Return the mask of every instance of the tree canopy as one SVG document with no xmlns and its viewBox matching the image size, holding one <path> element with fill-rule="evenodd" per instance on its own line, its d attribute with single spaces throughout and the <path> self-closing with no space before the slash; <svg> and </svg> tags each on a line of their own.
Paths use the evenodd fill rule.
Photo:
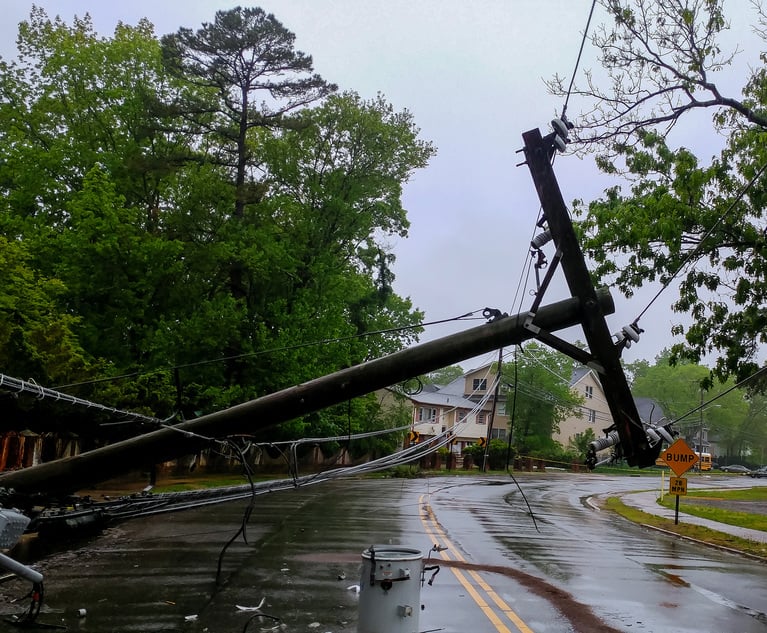
<svg viewBox="0 0 767 633">
<path fill-rule="evenodd" d="M 760 348 L 767 340 L 767 283 L 765 222 L 767 103 L 767 80 L 764 51 L 741 79 L 742 94 L 733 96 L 718 87 L 717 77 L 732 67 L 736 52 L 723 50 L 720 37 L 729 27 L 722 0 L 603 0 L 601 4 L 612 21 L 599 28 L 592 39 L 600 54 L 602 72 L 588 72 L 585 86 L 576 84 L 569 95 L 585 104 L 574 131 L 575 148 L 594 150 L 601 170 L 628 179 L 608 189 L 603 197 L 588 203 L 576 201 L 573 208 L 586 251 L 595 263 L 595 275 L 630 296 L 648 282 L 679 290 L 671 309 L 690 318 L 690 323 L 674 325 L 671 334 L 685 337 L 672 348 L 672 359 L 696 362 L 716 356 L 714 372 L 722 381 L 731 376 L 743 381 L 758 369 Z M 674 129 L 685 124 L 693 110 L 711 113 L 710 137 L 720 149 L 710 160 L 698 158 L 690 148 L 674 145 Z M 752 5 L 755 32 L 764 43 L 767 22 L 760 6 Z M 564 81 L 557 77 L 549 84 L 555 92 L 565 95 Z M 699 140 L 706 136 L 698 117 L 696 131 Z"/>
<path fill-rule="evenodd" d="M 635 396 L 652 398 L 660 405 L 668 420 L 675 423 L 673 428 L 696 444 L 704 426 L 710 441 L 716 445 L 716 455 L 740 458 L 763 451 L 767 418 L 765 418 L 765 399 L 763 395 L 736 388 L 732 379 L 722 384 L 717 382 L 704 389 L 705 379 L 709 374 L 709 369 L 704 366 L 683 361 L 672 366 L 669 362 L 671 352 L 667 350 L 656 358 L 654 364 L 643 363 L 632 366 L 632 391 Z"/>
<path fill-rule="evenodd" d="M 530 342 L 517 353 L 514 360 L 503 365 L 502 379 L 507 389 L 506 413 L 509 417 L 513 444 L 516 450 L 522 455 L 550 453 L 556 447 L 551 435 L 559 430 L 559 424 L 570 415 L 578 412 L 583 399 L 569 388 L 576 362 L 568 357 L 535 342 Z"/>
<path fill-rule="evenodd" d="M 218 12 L 213 23 L 160 38 L 146 19 L 134 27 L 119 23 L 110 37 L 98 36 L 88 15 L 68 24 L 36 7 L 19 29 L 19 56 L 0 63 L 0 256 L 14 272 L 13 282 L 0 293 L 5 317 L 0 339 L 5 372 L 52 386 L 77 383 L 78 395 L 105 399 L 110 405 L 163 417 L 175 414 L 187 417 L 213 411 L 394 351 L 417 338 L 422 314 L 392 290 L 394 256 L 386 237 L 408 234 L 407 213 L 402 204 L 402 188 L 414 171 L 426 166 L 435 149 L 422 139 L 409 111 L 396 109 L 381 95 L 368 101 L 351 91 L 341 93 L 313 71 L 311 57 L 294 49 L 294 35 L 263 10 L 237 8 Z M 335 435 L 369 426 L 376 409 L 373 395 L 283 426 L 283 435 Z M 17 405 L 4 399 L 8 411 Z"/>
</svg>

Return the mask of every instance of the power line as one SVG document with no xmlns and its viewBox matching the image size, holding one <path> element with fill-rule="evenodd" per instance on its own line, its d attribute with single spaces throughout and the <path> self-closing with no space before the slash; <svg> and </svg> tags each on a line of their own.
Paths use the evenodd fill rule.
<svg viewBox="0 0 767 633">
<path fill-rule="evenodd" d="M 590 24 L 596 5 L 596 0 L 593 0 L 584 32 L 577 57 L 576 62 L 567 92 L 565 102 L 562 111 L 561 119 L 565 119 L 567 107 L 577 71 L 585 44 Z"/>
<path fill-rule="evenodd" d="M 0 388 L 14 392 L 15 394 L 26 393 L 33 395 L 36 399 L 41 400 L 46 398 L 76 406 L 80 406 L 111 414 L 111 415 L 124 417 L 133 422 L 138 422 L 156 425 L 162 425 L 164 420 L 132 412 L 122 410 L 86 400 L 52 389 L 44 387 L 33 381 L 26 381 L 2 374 L 0 374 Z"/>
<path fill-rule="evenodd" d="M 132 372 L 115 376 L 100 378 L 56 386 L 57 390 L 114 381 L 165 372 L 240 359 L 317 346 L 343 342 L 383 334 L 387 334 L 428 327 L 455 321 L 468 320 L 480 320 L 484 317 L 474 317 L 474 315 L 481 312 L 485 308 L 480 308 L 458 316 L 429 322 L 356 334 L 343 337 L 331 338 L 252 352 L 176 365 L 144 372 Z"/>
</svg>

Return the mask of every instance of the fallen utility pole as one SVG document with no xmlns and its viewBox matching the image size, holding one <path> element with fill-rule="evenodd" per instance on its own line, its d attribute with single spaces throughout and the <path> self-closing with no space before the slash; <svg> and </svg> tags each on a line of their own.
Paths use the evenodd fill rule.
<svg viewBox="0 0 767 633">
<path fill-rule="evenodd" d="M 525 325 L 527 313 L 501 317 L 483 325 L 410 348 L 214 413 L 74 456 L 0 475 L 0 487 L 22 494 L 68 494 L 116 476 L 182 456 L 195 453 L 209 445 L 212 438 L 222 438 L 243 433 L 251 434 L 311 412 L 319 410 L 458 362 L 533 338 L 534 334 Z M 580 299 L 574 297 L 540 308 L 536 314 L 535 324 L 547 331 L 561 330 L 581 323 L 584 318 L 584 306 Z M 594 296 L 601 314 L 614 313 L 614 305 L 608 289 L 600 289 Z"/>
<path fill-rule="evenodd" d="M 653 465 L 659 454 L 662 443 L 651 444 L 640 418 L 620 361 L 623 345 L 613 342 L 588 269 L 560 190 L 551 163 L 556 150 L 557 132 L 555 125 L 555 132 L 543 138 L 538 128 L 523 134 L 525 157 L 543 209 L 543 219 L 557 248 L 557 261 L 561 262 L 563 272 L 572 297 L 579 297 L 583 310 L 582 328 L 590 351 L 585 352 L 554 336 L 539 320 L 540 312 L 531 311 L 528 325 L 536 334 L 536 338 L 586 364 L 597 372 L 613 419 L 613 426 L 604 430 L 606 434 L 615 429 L 620 441 L 617 447 L 630 466 L 646 467 Z M 567 139 L 561 139 L 562 148 Z"/>
</svg>

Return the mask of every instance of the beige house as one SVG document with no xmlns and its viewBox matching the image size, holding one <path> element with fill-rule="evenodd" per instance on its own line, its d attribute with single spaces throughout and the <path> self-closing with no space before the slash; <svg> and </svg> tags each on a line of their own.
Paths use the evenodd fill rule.
<svg viewBox="0 0 767 633">
<path fill-rule="evenodd" d="M 494 382 L 496 376 L 492 365 L 488 364 L 468 372 L 445 386 L 428 385 L 418 394 L 404 394 L 391 389 L 381 390 L 380 400 L 385 407 L 400 406 L 409 410 L 411 415 L 411 430 L 419 433 L 422 441 L 426 441 L 446 431 L 456 428 L 453 449 L 458 454 L 466 446 L 488 436 L 488 428 L 492 417 L 491 438 L 507 439 L 509 430 L 509 417 L 506 412 L 507 388 L 502 384 L 495 401 Z M 588 367 L 582 366 L 575 370 L 571 379 L 570 388 L 584 399 L 578 411 L 561 422 L 558 431 L 552 438 L 567 449 L 576 435 L 591 429 L 596 437 L 603 437 L 604 431 L 614 423 L 597 372 Z M 657 403 L 647 398 L 635 398 L 641 421 L 657 423 L 662 419 L 663 413 Z"/>
<path fill-rule="evenodd" d="M 422 441 L 426 441 L 446 431 L 453 431 L 453 451 L 460 454 L 464 447 L 478 442 L 480 438 L 487 438 L 491 422 L 490 438 L 507 438 L 509 419 L 505 412 L 505 392 L 499 390 L 498 401 L 494 403 L 495 398 L 494 387 L 495 373 L 491 371 L 491 364 L 468 372 L 446 386 L 428 385 L 418 394 L 400 394 L 388 389 L 380 398 L 384 406 L 392 406 L 396 399 L 406 399 L 412 410 L 411 429 L 419 434 Z"/>
<path fill-rule="evenodd" d="M 566 448 L 577 434 L 585 432 L 588 428 L 592 430 L 597 438 L 604 436 L 604 430 L 613 424 L 613 419 L 609 409 L 605 395 L 597 374 L 593 369 L 583 366 L 574 371 L 570 385 L 571 390 L 582 396 L 583 401 L 577 414 L 572 415 L 560 423 L 560 432 L 553 435 L 553 439 Z M 664 420 L 664 414 L 660 406 L 650 398 L 634 398 L 641 422 L 657 424 Z"/>
<path fill-rule="evenodd" d="M 577 367 L 573 374 L 570 385 L 571 390 L 582 397 L 583 401 L 577 413 L 571 415 L 560 423 L 558 433 L 553 434 L 552 438 L 566 448 L 576 435 L 591 429 L 597 437 L 602 437 L 604 429 L 612 425 L 613 421 L 601 384 L 595 371 L 587 366 Z"/>
</svg>

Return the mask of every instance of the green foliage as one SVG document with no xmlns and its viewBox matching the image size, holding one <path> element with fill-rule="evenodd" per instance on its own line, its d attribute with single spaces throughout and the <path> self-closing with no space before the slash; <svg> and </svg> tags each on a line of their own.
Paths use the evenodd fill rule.
<svg viewBox="0 0 767 633">
<path fill-rule="evenodd" d="M 767 199 L 767 181 L 762 168 L 767 158 L 765 139 L 767 132 L 767 74 L 762 63 L 750 63 L 742 82 L 743 89 L 730 96 L 716 85 L 716 73 L 730 67 L 734 54 L 722 53 L 718 41 L 727 24 L 722 0 L 652 2 L 648 0 L 605 0 L 615 21 L 599 31 L 594 40 L 608 78 L 603 87 L 596 81 L 572 92 L 588 98 L 591 114 L 583 117 L 575 126 L 585 147 L 600 147 L 598 165 L 605 173 L 626 175 L 629 184 L 610 187 L 599 200 L 573 205 L 585 249 L 596 264 L 595 275 L 603 283 L 617 286 L 627 297 L 648 284 L 678 286 L 678 295 L 671 309 L 689 318 L 672 326 L 670 334 L 685 338 L 672 347 L 672 360 L 697 362 L 717 354 L 713 375 L 721 380 L 734 376 L 738 382 L 752 375 L 759 365 L 760 347 L 767 342 L 767 317 L 764 307 L 767 297 L 767 240 L 764 229 L 764 210 Z M 702 160 L 686 147 L 673 145 L 673 132 L 689 112 L 708 108 L 712 117 L 710 138 L 719 133 L 725 147 L 709 160 Z M 764 15 L 755 5 L 756 33 L 765 40 Z M 694 122 L 698 143 L 706 139 L 706 130 Z M 555 81 L 552 86 L 557 92 L 562 85 Z"/>
<path fill-rule="evenodd" d="M 464 371 L 459 365 L 453 365 L 431 372 L 425 376 L 421 377 L 424 384 L 432 384 L 441 386 L 445 386 L 454 380 L 463 376 Z"/>
<path fill-rule="evenodd" d="M 388 475 L 393 478 L 403 478 L 407 479 L 420 478 L 425 476 L 418 466 L 412 465 L 400 465 L 386 471 Z"/>
<path fill-rule="evenodd" d="M 164 417 L 178 410 L 186 419 L 220 409 L 395 351 L 417 339 L 422 314 L 394 291 L 389 236 L 406 236 L 409 222 L 401 200 L 403 184 L 435 154 L 406 111 L 398 112 L 380 96 L 367 102 L 352 92 L 327 98 L 336 88 L 313 73 L 311 57 L 294 49 L 295 36 L 259 8 L 223 11 L 196 32 L 184 29 L 159 41 L 146 20 L 133 27 L 119 23 L 111 37 L 96 37 L 90 18 L 75 19 L 71 26 L 35 7 L 19 28 L 19 58 L 0 64 L 0 255 L 12 277 L 0 293 L 0 356 L 7 370 L 47 384 L 126 375 L 126 379 L 80 387 L 83 394 L 119 407 Z M 283 424 L 281 437 L 340 435 L 395 425 L 402 420 L 384 416 L 370 396 Z M 400 438 L 384 436 L 349 448 L 356 453 L 384 454 L 394 450 Z"/>
<path fill-rule="evenodd" d="M 589 444 L 597 438 L 592 428 L 588 428 L 583 432 L 577 433 L 570 439 L 570 451 L 575 454 L 575 456 L 578 462 L 584 462 L 587 456 L 589 448 Z"/>
<path fill-rule="evenodd" d="M 746 441 L 745 429 L 764 422 L 763 413 L 751 404 L 762 401 L 761 397 L 756 400 L 747 397 L 747 393 L 739 389 L 732 390 L 733 381 L 712 383 L 708 380 L 710 373 L 708 368 L 693 363 L 670 364 L 668 355 L 661 355 L 654 365 L 650 366 L 640 375 L 636 376 L 632 384 L 632 391 L 635 396 L 652 398 L 660 404 L 670 421 L 676 421 L 674 428 L 688 435 L 695 435 L 702 424 L 708 429 L 709 437 L 715 440 L 719 446 L 719 453 L 728 455 L 743 454 L 750 444 Z M 704 401 L 713 403 L 698 411 Z"/>
<path fill-rule="evenodd" d="M 488 465 L 491 470 L 504 470 L 507 466 L 507 458 L 510 463 L 513 459 L 515 454 L 513 448 L 510 452 L 507 441 L 495 438 L 496 439 L 491 439 L 488 445 Z"/>
<path fill-rule="evenodd" d="M 199 126 L 199 131 L 206 137 L 214 137 L 217 142 L 210 146 L 209 159 L 232 170 L 236 189 L 234 215 L 242 218 L 246 205 L 260 198 L 260 190 L 249 177 L 253 167 L 252 148 L 247 135 L 254 129 L 284 125 L 283 116 L 332 92 L 336 87 L 326 83 L 319 75 L 313 74 L 312 58 L 294 48 L 295 36 L 272 15 L 257 7 L 249 8 L 236 7 L 230 10 L 216 12 L 214 23 L 205 24 L 196 32 L 186 28 L 162 38 L 163 55 L 167 68 L 180 79 L 203 90 L 194 101 L 180 105 Z"/>
<path fill-rule="evenodd" d="M 579 410 L 582 398 L 570 389 L 570 382 L 575 366 L 575 361 L 538 343 L 529 343 L 521 353 L 517 353 L 513 362 L 503 364 L 502 380 L 510 388 L 507 396 L 506 413 L 512 420 L 512 431 L 513 445 L 520 454 L 543 454 L 556 449 L 557 445 L 551 435 L 558 430 L 560 422 Z"/>
<path fill-rule="evenodd" d="M 43 385 L 63 383 L 80 380 L 88 375 L 88 361 L 73 331 L 77 324 L 77 319 L 69 313 L 64 312 L 57 307 L 57 298 L 66 290 L 60 280 L 43 278 L 37 275 L 30 266 L 29 257 L 23 242 L 9 240 L 0 235 L 0 267 L 5 273 L 5 281 L 0 289 L 0 365 L 3 373 L 24 379 L 33 378 Z"/>
</svg>

